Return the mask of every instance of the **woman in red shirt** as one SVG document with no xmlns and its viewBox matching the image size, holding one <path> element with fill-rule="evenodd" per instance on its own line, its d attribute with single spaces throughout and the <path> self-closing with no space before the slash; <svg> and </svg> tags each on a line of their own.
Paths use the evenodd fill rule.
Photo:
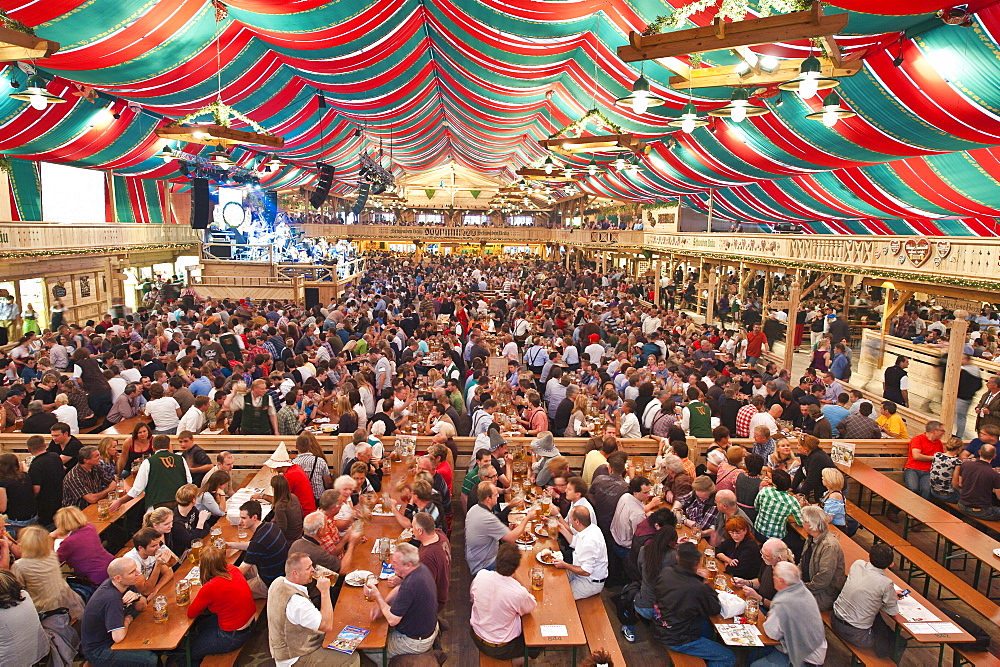
<svg viewBox="0 0 1000 667">
<path fill-rule="evenodd" d="M 205 656 L 227 653 L 243 646 L 250 636 L 256 610 L 251 591 L 244 577 L 238 568 L 225 562 L 225 551 L 207 545 L 202 551 L 200 559 L 200 578 L 202 585 L 187 611 L 189 618 L 199 618 L 192 627 L 190 641 L 192 662 L 197 665 Z"/>
</svg>

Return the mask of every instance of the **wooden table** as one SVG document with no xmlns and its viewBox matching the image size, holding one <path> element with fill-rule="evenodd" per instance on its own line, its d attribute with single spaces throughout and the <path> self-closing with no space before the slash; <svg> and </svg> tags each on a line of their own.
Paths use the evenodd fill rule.
<svg viewBox="0 0 1000 667">
<path fill-rule="evenodd" d="M 947 561 L 953 557 L 952 551 L 955 546 L 977 559 L 972 586 L 978 588 L 984 562 L 991 569 L 985 594 L 989 598 L 993 580 L 1000 575 L 1000 559 L 992 552 L 1000 547 L 1000 542 L 992 538 L 977 527 L 959 520 L 958 522 L 936 523 L 927 523 L 928 527 L 938 533 L 945 543 L 942 561 L 947 567 Z M 935 553 L 935 558 L 939 557 L 937 547 Z"/>
<path fill-rule="evenodd" d="M 907 539 L 910 526 L 910 518 L 926 524 L 964 523 L 964 522 L 938 506 L 930 502 L 862 462 L 855 460 L 851 468 L 838 464 L 840 470 L 870 492 L 869 513 L 871 508 L 871 498 L 877 495 L 903 512 L 903 538 Z M 861 489 L 859 487 L 858 506 L 862 505 Z"/>
<path fill-rule="evenodd" d="M 546 548 L 555 551 L 559 549 L 557 540 L 536 535 L 536 541 L 529 550 L 523 549 L 521 562 L 513 577 L 533 595 L 537 602 L 536 609 L 521 618 L 526 650 L 524 658 L 527 665 L 529 658 L 527 651 L 528 647 L 539 647 L 552 648 L 566 646 L 572 649 L 572 665 L 576 664 L 577 647 L 588 644 L 570 584 L 567 571 L 539 563 L 535 555 Z M 530 572 L 533 567 L 542 567 L 544 575 L 543 589 L 539 591 L 531 590 Z M 547 637 L 542 635 L 541 627 L 547 625 L 564 625 L 567 630 L 567 637 Z"/>
<path fill-rule="evenodd" d="M 898 664 L 902 651 L 905 647 L 906 641 L 901 638 L 903 630 L 920 644 L 960 643 L 974 642 L 975 638 L 963 630 L 958 633 L 946 634 L 916 634 L 910 631 L 904 624 L 906 620 L 900 613 L 892 617 L 895 623 L 895 644 L 893 660 Z M 845 567 L 849 573 L 852 564 L 857 560 L 868 561 L 868 553 L 864 548 L 841 531 L 833 529 L 839 539 L 845 558 Z M 920 603 L 929 611 L 945 622 L 951 620 L 921 595 L 911 589 L 909 596 Z M 902 589 L 910 588 L 905 581 L 890 570 L 886 570 L 887 576 L 898 586 Z"/>
<path fill-rule="evenodd" d="M 113 436 L 117 435 L 122 436 L 130 436 L 138 423 L 148 423 L 152 429 L 152 419 L 143 413 L 134 417 L 125 419 L 101 431 L 100 434 Z"/>
<path fill-rule="evenodd" d="M 145 610 L 130 624 L 125 640 L 113 645 L 111 649 L 120 651 L 129 650 L 171 651 L 176 649 L 186 637 L 195 620 L 187 617 L 187 606 L 176 605 L 176 583 L 188 575 L 195 564 L 187 557 L 173 575 L 172 580 L 161 588 L 157 595 L 164 595 L 168 603 L 168 620 L 164 623 L 154 623 L 153 618 L 152 599 Z M 238 527 L 233 525 L 223 515 L 215 525 L 222 527 L 222 536 L 229 542 L 238 542 Z M 267 487 L 274 470 L 264 467 L 255 475 L 244 486 Z M 231 564 L 241 555 L 241 551 L 230 549 L 227 553 L 227 561 Z M 199 583 L 190 590 L 190 599 L 193 600 L 199 589 Z M 211 536 L 206 536 L 206 541 L 210 540 Z"/>
<path fill-rule="evenodd" d="M 382 651 L 383 665 L 387 663 L 386 643 L 389 628 L 386 619 L 381 615 L 375 620 L 370 619 L 374 603 L 365 600 L 363 587 L 353 587 L 345 583 L 342 587 L 334 608 L 334 628 L 324 638 L 324 646 L 331 644 L 346 625 L 367 628 L 369 632 L 360 645 L 359 650 Z M 342 577 L 358 569 L 370 571 L 378 576 L 382 567 L 380 554 L 372 553 L 374 541 L 379 538 L 387 537 L 394 540 L 398 538 L 402 530 L 395 517 L 373 516 L 365 528 L 365 541 L 355 547 L 350 561 L 342 561 L 341 570 Z M 387 491 L 395 501 L 399 501 L 398 483 L 403 480 L 413 480 L 406 471 L 413 458 L 393 463 L 391 476 L 383 479 L 382 491 Z M 384 598 L 390 590 L 386 581 L 380 579 L 379 588 Z"/>
</svg>

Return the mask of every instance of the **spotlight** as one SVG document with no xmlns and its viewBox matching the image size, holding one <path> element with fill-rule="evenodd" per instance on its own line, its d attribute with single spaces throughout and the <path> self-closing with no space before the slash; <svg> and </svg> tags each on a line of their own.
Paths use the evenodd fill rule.
<svg viewBox="0 0 1000 667">
<path fill-rule="evenodd" d="M 758 61 L 758 67 L 762 70 L 768 73 L 772 73 L 780 66 L 780 60 L 773 56 L 761 56 Z"/>
<path fill-rule="evenodd" d="M 112 114 L 112 117 L 116 120 L 120 119 L 121 118 L 121 114 L 116 112 Z"/>
<path fill-rule="evenodd" d="M 322 110 L 327 108 L 327 102 L 325 98 L 322 93 L 317 92 L 317 98 L 318 108 Z"/>
<path fill-rule="evenodd" d="M 741 77 L 745 77 L 749 75 L 752 69 L 750 65 L 744 61 L 736 65 L 734 70 L 737 75 Z"/>
<path fill-rule="evenodd" d="M 10 79 L 9 83 L 12 88 L 17 89 L 20 87 L 20 83 L 15 79 Z"/>
</svg>

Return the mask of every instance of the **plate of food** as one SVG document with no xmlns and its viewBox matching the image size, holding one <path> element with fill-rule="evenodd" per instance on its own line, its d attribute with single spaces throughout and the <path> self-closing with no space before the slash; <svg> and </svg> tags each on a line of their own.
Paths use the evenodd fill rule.
<svg viewBox="0 0 1000 667">
<path fill-rule="evenodd" d="M 534 530 L 535 534 L 542 537 L 548 537 L 548 532 L 545 524 L 541 522 L 535 525 Z"/>
<path fill-rule="evenodd" d="M 541 563 L 547 565 L 552 565 L 557 560 L 561 560 L 562 556 L 561 551 L 554 551 L 546 548 L 536 554 L 536 560 Z"/>
<path fill-rule="evenodd" d="M 508 523 L 518 525 L 526 516 L 526 512 L 511 512 L 508 516 Z"/>
<path fill-rule="evenodd" d="M 373 572 L 366 570 L 356 570 L 346 575 L 344 580 L 345 584 L 355 587 L 359 587 L 364 586 L 368 578 L 374 576 Z"/>
<path fill-rule="evenodd" d="M 529 545 L 534 544 L 537 538 L 530 533 L 526 532 L 517 538 L 516 543 L 523 545 Z"/>
</svg>

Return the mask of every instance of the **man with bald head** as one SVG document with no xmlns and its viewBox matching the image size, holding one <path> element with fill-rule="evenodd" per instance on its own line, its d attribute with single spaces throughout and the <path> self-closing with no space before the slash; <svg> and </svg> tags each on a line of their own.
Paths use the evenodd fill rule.
<svg viewBox="0 0 1000 667">
<path fill-rule="evenodd" d="M 953 486 L 960 490 L 959 509 L 968 516 L 985 520 L 1000 520 L 1000 507 L 995 506 L 995 501 L 1000 498 L 1000 472 L 992 467 L 992 462 L 996 454 L 996 446 L 988 444 L 980 446 L 978 459 L 966 459 L 953 473 Z"/>
<path fill-rule="evenodd" d="M 112 646 L 124 640 L 131 622 L 147 607 L 147 599 L 138 593 L 136 586 L 143 578 L 135 561 L 130 558 L 115 558 L 108 566 L 108 578 L 96 590 L 87 604 L 81 624 L 81 651 L 91 664 L 115 667 L 128 665 L 133 666 L 148 665 L 152 667 L 158 664 L 158 656 L 151 651 L 114 651 Z"/>
<path fill-rule="evenodd" d="M 725 525 L 728 520 L 736 516 L 742 516 L 753 528 L 753 522 L 737 503 L 736 495 L 733 491 L 724 489 L 716 492 L 715 497 L 716 507 L 718 511 L 715 520 L 710 528 L 705 534 L 705 538 L 713 547 L 717 547 L 726 537 Z"/>
</svg>

